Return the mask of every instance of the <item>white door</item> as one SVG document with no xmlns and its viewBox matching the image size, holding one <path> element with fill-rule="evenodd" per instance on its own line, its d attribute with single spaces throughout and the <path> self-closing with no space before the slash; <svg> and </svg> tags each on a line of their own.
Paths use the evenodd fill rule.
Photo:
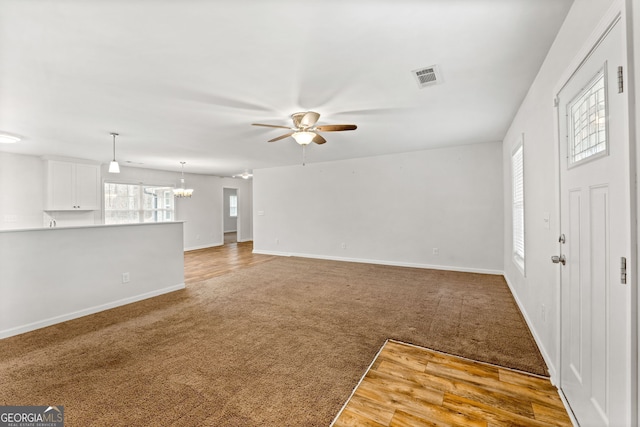
<svg viewBox="0 0 640 427">
<path fill-rule="evenodd" d="M 618 67 L 624 65 L 622 22 L 617 22 L 571 78 L 558 95 L 558 108 L 560 139 L 560 185 L 561 229 L 565 242 L 559 246 L 567 264 L 561 266 L 561 389 L 581 426 L 625 426 L 631 424 L 631 298 L 630 285 L 622 283 L 621 260 L 629 260 L 631 252 L 630 222 L 629 146 L 627 130 L 627 95 L 618 89 Z"/>
</svg>

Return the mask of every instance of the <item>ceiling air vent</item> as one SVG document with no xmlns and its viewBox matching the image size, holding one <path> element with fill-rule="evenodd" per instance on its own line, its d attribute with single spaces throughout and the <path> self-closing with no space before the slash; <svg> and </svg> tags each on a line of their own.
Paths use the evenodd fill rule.
<svg viewBox="0 0 640 427">
<path fill-rule="evenodd" d="M 420 88 L 434 85 L 442 83 L 438 67 L 436 64 L 432 66 L 426 67 L 415 70 L 412 71 L 417 81 Z"/>
</svg>

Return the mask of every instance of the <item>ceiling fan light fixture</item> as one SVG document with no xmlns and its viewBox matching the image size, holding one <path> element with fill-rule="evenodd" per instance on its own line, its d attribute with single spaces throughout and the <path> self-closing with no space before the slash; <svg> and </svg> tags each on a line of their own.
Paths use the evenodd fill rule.
<svg viewBox="0 0 640 427">
<path fill-rule="evenodd" d="M 247 180 L 248 179 L 253 177 L 253 175 L 251 172 L 250 174 L 248 170 L 246 170 L 241 174 L 234 175 L 231 177 L 235 178 L 239 178 Z"/>
<path fill-rule="evenodd" d="M 300 131 L 292 134 L 292 136 L 296 141 L 299 145 L 307 145 L 311 143 L 316 135 L 314 132 L 304 131 Z"/>
<path fill-rule="evenodd" d="M 313 142 L 319 145 L 323 144 L 327 142 L 320 132 L 326 132 L 349 131 L 357 129 L 356 124 L 345 124 L 327 125 L 315 126 L 321 114 L 312 111 L 295 113 L 291 115 L 293 122 L 293 127 L 258 123 L 252 123 L 253 126 L 261 126 L 275 128 L 282 128 L 290 130 L 290 132 L 268 140 L 268 142 L 275 142 L 292 136 L 296 142 L 303 147 Z"/>
</svg>

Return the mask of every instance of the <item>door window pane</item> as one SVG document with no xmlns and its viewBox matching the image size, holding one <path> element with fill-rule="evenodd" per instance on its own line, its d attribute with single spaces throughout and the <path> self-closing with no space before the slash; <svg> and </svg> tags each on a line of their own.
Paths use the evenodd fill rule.
<svg viewBox="0 0 640 427">
<path fill-rule="evenodd" d="M 602 70 L 591 83 L 580 94 L 577 98 L 570 103 L 568 116 L 569 122 L 569 164 L 573 165 L 600 154 L 607 154 L 607 109 L 605 83 L 605 76 Z"/>
</svg>

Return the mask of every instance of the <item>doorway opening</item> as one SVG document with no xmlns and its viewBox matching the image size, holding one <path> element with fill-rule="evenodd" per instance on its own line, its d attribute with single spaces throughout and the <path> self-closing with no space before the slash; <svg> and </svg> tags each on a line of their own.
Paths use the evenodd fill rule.
<svg viewBox="0 0 640 427">
<path fill-rule="evenodd" d="M 223 188 L 223 223 L 224 245 L 237 244 L 239 233 L 239 226 L 238 215 L 239 211 L 238 194 L 238 190 L 235 188 Z"/>
</svg>

